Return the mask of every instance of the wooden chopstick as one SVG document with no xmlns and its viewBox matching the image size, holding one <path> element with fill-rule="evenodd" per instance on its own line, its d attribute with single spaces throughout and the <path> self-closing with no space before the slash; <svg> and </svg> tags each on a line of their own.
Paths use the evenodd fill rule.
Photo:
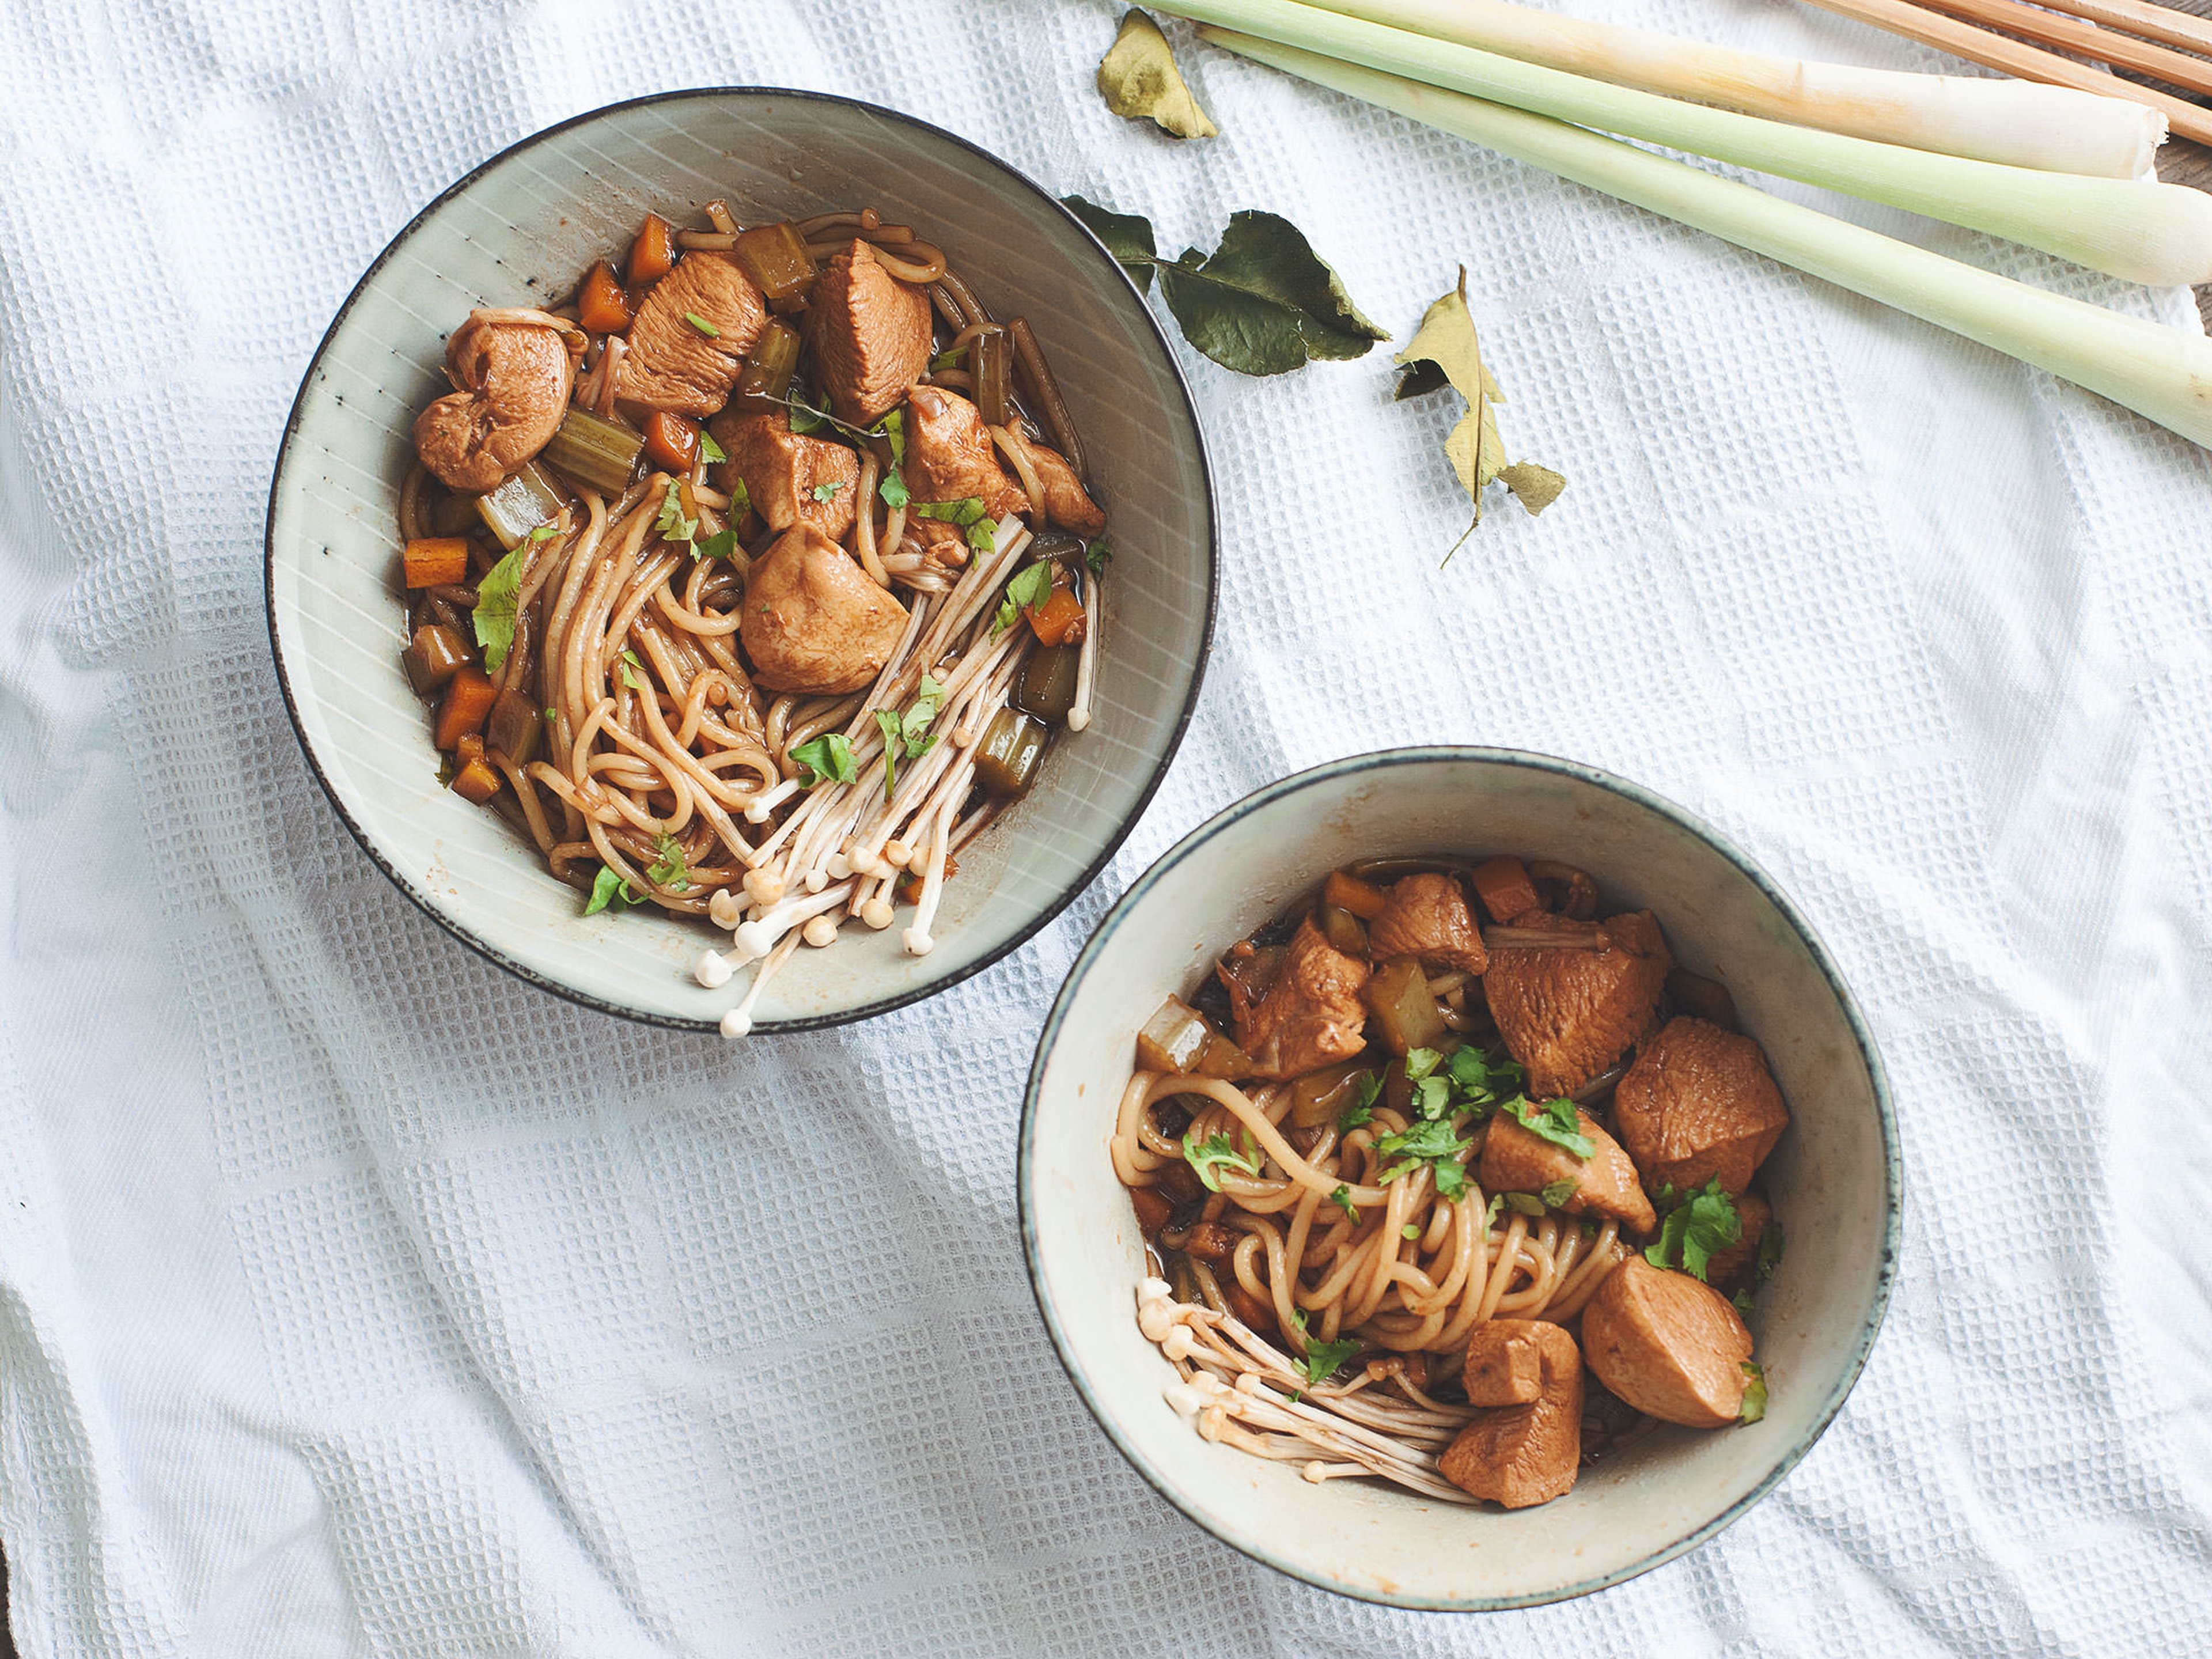
<svg viewBox="0 0 2212 1659">
<path fill-rule="evenodd" d="M 1923 0 L 1924 3 L 1966 20 L 2152 76 L 2166 84 L 2199 94 L 2212 93 L 2212 64 L 2115 30 L 2012 0 Z"/>
<path fill-rule="evenodd" d="M 1808 0 L 1808 3 L 1950 52 L 1955 56 L 2026 78 L 2143 103 L 2165 112 L 2173 134 L 2212 145 L 2212 109 L 2119 78 L 2106 72 L 1900 0 Z"/>
<path fill-rule="evenodd" d="M 2047 8 L 2081 17 L 2152 40 L 2199 52 L 2212 53 L 2212 21 L 2165 4 L 2147 3 L 2145 0 L 2039 0 Z"/>
</svg>

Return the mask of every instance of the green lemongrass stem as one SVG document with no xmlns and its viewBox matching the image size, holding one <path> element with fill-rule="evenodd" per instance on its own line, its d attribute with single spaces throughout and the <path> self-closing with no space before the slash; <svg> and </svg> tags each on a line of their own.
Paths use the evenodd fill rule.
<svg viewBox="0 0 2212 1659">
<path fill-rule="evenodd" d="M 2107 397 L 2202 446 L 2212 448 L 2212 338 L 2134 318 L 1990 273 L 1570 125 L 1237 33 L 1207 27 L 1201 37 L 1235 52 L 1393 111 L 1712 234 L 1978 342 Z"/>
<path fill-rule="evenodd" d="M 1535 113 L 1798 179 L 2009 239 L 2103 271 L 2157 287 L 2212 283 L 2212 195 L 2182 185 L 2046 172 L 1908 149 L 1670 99 L 1285 0 L 1159 0 L 1160 9 Z"/>
<path fill-rule="evenodd" d="M 2145 174 L 2168 129 L 2165 116 L 2123 97 L 2034 82 L 1876 70 L 1742 52 L 1642 29 L 1566 17 L 1501 0 L 1316 0 L 1328 9 L 1619 84 L 1803 125 L 1917 149 L 2040 169 L 2131 179 Z"/>
</svg>

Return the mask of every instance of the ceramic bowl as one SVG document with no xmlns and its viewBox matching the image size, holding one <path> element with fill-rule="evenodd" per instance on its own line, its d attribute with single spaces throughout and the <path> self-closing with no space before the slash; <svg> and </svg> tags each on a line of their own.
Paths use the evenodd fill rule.
<svg viewBox="0 0 2212 1659">
<path fill-rule="evenodd" d="M 671 94 L 600 110 L 535 135 L 483 164 L 424 210 L 377 259 L 346 301 L 310 365 L 293 410 L 272 485 L 266 546 L 270 629 L 288 706 L 311 765 L 349 830 L 387 876 L 456 937 L 524 978 L 602 1010 L 674 1026 L 710 1029 L 744 986 L 702 990 L 686 970 L 711 936 L 704 927 L 641 911 L 592 917 L 500 820 L 439 787 L 425 710 L 404 682 L 395 510 L 415 413 L 439 392 L 443 333 L 476 306 L 532 304 L 567 293 L 588 262 L 625 243 L 647 210 L 685 216 L 719 196 L 746 222 L 872 204 L 939 243 L 996 314 L 1030 319 L 1084 435 L 1113 542 L 1094 721 L 1087 732 L 1058 744 L 1032 793 L 977 842 L 945 892 L 932 954 L 907 957 L 899 933 L 853 930 L 830 950 L 799 952 L 763 996 L 757 1030 L 832 1024 L 912 1001 L 977 971 L 1033 934 L 1102 868 L 1157 787 L 1188 722 L 1208 646 L 1214 593 L 1214 517 L 1203 442 L 1188 392 L 1159 327 L 1111 257 L 1042 189 L 965 141 L 893 112 L 822 94 L 746 88 Z"/>
<path fill-rule="evenodd" d="M 1030 1075 L 1022 1126 L 1018 1185 L 1024 1243 L 1040 1310 L 1076 1388 L 1109 1437 L 1152 1486 L 1199 1524 L 1255 1559 L 1328 1590 L 1406 1607 L 1472 1611 L 1526 1605 L 1595 1591 L 1661 1564 L 1717 1533 L 1770 1490 L 1808 1449 L 1842 1406 L 1878 1330 L 1891 1281 L 1899 1220 L 1899 1157 L 1876 1047 L 1829 956 L 1772 881 L 1707 826 L 1647 790 L 1589 768 L 1529 754 L 1482 749 L 1407 749 L 1336 762 L 1262 789 L 1193 832 L 1148 870 L 1107 915 L 1074 965 L 1047 1022 Z M 1749 1319 L 1771 1389 L 1764 1421 L 1716 1433 L 1663 1427 L 1588 1469 L 1566 1497 L 1521 1511 L 1447 1505 L 1364 1480 L 1307 1484 L 1296 1468 L 1204 1442 L 1162 1397 L 1173 1370 L 1137 1328 L 1134 1290 L 1145 1270 L 1138 1227 L 1107 1152 L 1118 1097 L 1133 1070 L 1133 1036 L 1165 995 L 1186 994 L 1217 955 L 1332 869 L 1367 858 L 1502 851 L 1560 859 L 1589 871 L 1613 906 L 1653 909 L 1682 964 L 1729 986 L 1745 1028 L 1763 1043 L 1793 1118 L 1762 1174 L 1790 1244 Z"/>
</svg>

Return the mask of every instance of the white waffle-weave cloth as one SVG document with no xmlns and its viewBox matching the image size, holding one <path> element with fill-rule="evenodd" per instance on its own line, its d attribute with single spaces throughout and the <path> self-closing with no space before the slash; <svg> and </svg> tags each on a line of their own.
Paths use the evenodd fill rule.
<svg viewBox="0 0 2212 1659">
<path fill-rule="evenodd" d="M 1993 1655 L 2212 1652 L 2212 458 L 2074 387 L 1653 217 L 1176 37 L 1223 136 L 1183 147 L 1108 114 L 1090 86 L 1118 11 L 1103 0 L 642 0 L 608 4 L 64 0 L 0 15 L 0 1523 L 26 1656 L 1304 1655 Z M 975 140 L 1049 185 L 1152 216 L 1164 247 L 1206 245 L 1238 207 L 1288 214 L 1401 340 L 1465 262 L 1515 449 L 1560 467 L 1570 491 L 1540 521 L 1504 506 L 1442 570 L 1465 513 L 1438 455 L 1449 400 L 1393 406 L 1382 356 L 1255 382 L 1183 354 L 1211 436 L 1224 514 L 1222 620 L 1201 711 L 1168 783 L 1097 887 L 1023 951 L 951 994 L 852 1030 L 738 1045 L 624 1025 L 513 982 L 441 935 L 359 854 L 311 781 L 283 714 L 261 621 L 262 503 L 285 411 L 317 338 L 358 272 L 423 201 L 498 147 L 572 113 L 672 85 L 790 83 L 886 101 Z M 1783 881 L 1838 953 L 1883 1040 L 1901 1115 L 1910 1209 L 1888 1326 L 1846 1411 L 1779 1491 L 1715 1542 L 1626 1586 L 1570 1605 L 1481 1620 L 1394 1613 L 1304 1589 L 1223 1548 L 1152 1495 L 1084 1414 L 1035 1317 L 1012 1214 L 1018 1086 L 1048 998 L 1107 902 L 1182 831 L 1261 782 L 1340 753 L 1427 740 L 1520 744 L 1623 770 L 1713 819 Z M 1801 55 L 1933 68 L 1935 54 L 1771 0 L 1573 0 L 1576 9 Z M 1856 219 L 2129 312 L 2191 325 L 2191 304 L 1885 210 L 1825 201 Z"/>
</svg>

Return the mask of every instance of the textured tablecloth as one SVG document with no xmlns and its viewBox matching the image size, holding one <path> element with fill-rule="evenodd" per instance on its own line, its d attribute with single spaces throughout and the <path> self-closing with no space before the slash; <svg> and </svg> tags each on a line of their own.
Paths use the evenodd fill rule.
<svg viewBox="0 0 2212 1659">
<path fill-rule="evenodd" d="M 1185 54 L 1224 136 L 1183 148 L 1108 115 L 1089 87 L 1116 14 L 1107 3 L 194 4 L 33 5 L 0 6 L 0 1518 L 26 1655 L 244 1655 L 2185 1653 L 2212 1650 L 2211 1185 L 2212 811 L 2212 461 L 2091 395 L 1698 235 L 1202 48 Z M 285 410 L 316 340 L 355 276 L 417 206 L 495 148 L 593 105 L 673 86 L 757 81 L 878 99 L 974 138 L 1047 184 L 1153 216 L 1164 247 L 1207 244 L 1236 207 L 1291 215 L 1401 340 L 1462 261 L 1502 381 L 1507 444 L 1572 481 L 1540 521 L 1504 505 L 1441 571 L 1463 512 L 1437 453 L 1448 400 L 1393 406 L 1382 356 L 1253 382 L 1184 354 L 1212 445 L 1224 509 L 1221 623 L 1200 713 L 1165 787 L 1098 885 L 1025 950 L 952 994 L 855 1030 L 740 1046 L 628 1026 L 523 988 L 445 937 L 374 872 L 313 785 L 282 712 L 261 617 L 262 504 Z M 1206 814 L 1291 769 L 1373 746 L 1443 739 L 1530 746 L 1616 768 L 1723 825 L 1800 901 L 1863 998 L 1894 1079 L 1908 1178 L 1901 1279 L 1870 1368 L 1826 1437 L 1764 1504 L 1691 1557 L 1580 1603 L 1492 1619 L 1403 1615 L 1334 1599 L 1249 1564 L 1170 1511 L 1112 1453 L 1052 1358 L 1027 1290 L 1012 1211 L 1018 1096 L 1038 1023 L 1080 939 L 1138 870 Z M 1890 64 L 1936 58 L 1820 14 L 1746 0 L 1577 5 L 1733 41 Z M 2183 325 L 2191 306 L 1953 230 L 1850 205 L 1850 216 L 2045 284 Z"/>
</svg>

